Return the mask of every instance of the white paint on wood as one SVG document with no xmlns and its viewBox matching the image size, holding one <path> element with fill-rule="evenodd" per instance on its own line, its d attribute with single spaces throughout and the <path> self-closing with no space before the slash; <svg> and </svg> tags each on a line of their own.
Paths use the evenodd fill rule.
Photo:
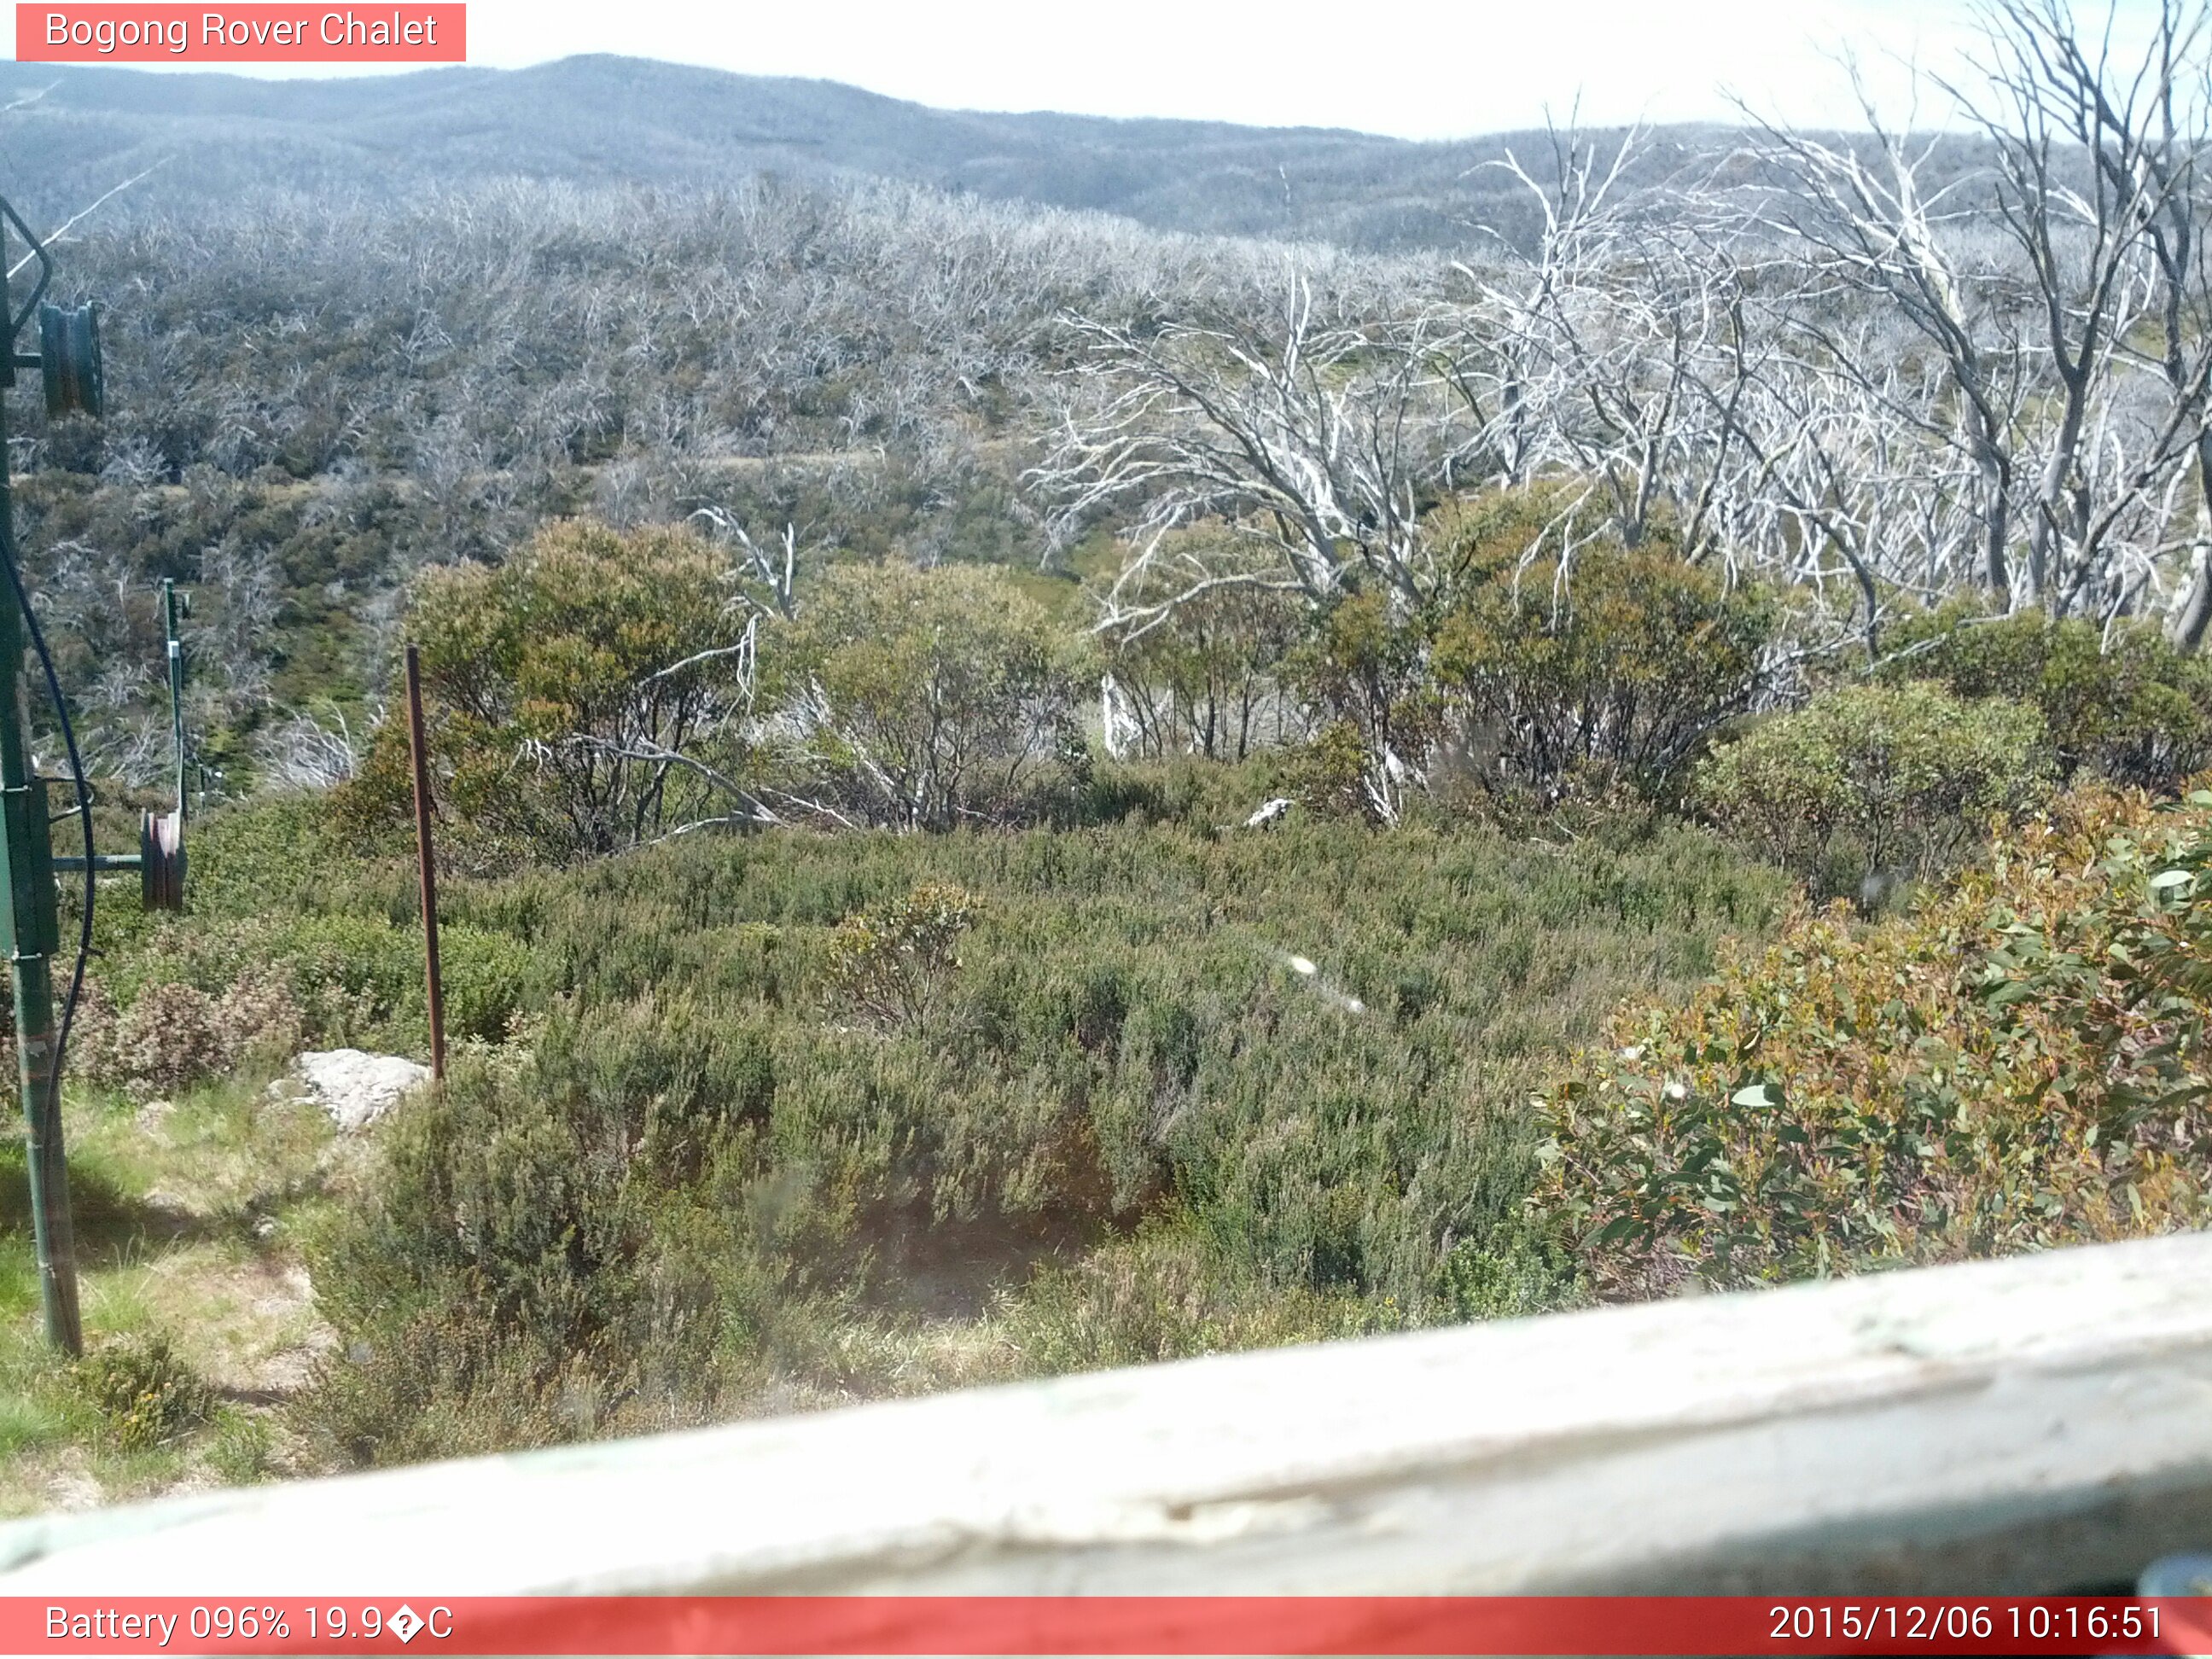
<svg viewBox="0 0 2212 1659">
<path fill-rule="evenodd" d="M 650 1438 L 205 1496 L 0 1528 L 0 1594 L 442 1593 L 723 1591 L 1461 1593 L 1595 1589 L 2038 1591 L 2131 1577 L 2152 1556 L 2212 1540 L 2212 1236 L 2192 1235 L 2015 1260 L 1124 1370 Z"/>
</svg>

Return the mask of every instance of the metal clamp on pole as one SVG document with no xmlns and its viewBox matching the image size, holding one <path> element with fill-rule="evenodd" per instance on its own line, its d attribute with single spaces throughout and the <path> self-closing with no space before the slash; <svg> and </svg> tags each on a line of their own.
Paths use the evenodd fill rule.
<svg viewBox="0 0 2212 1659">
<path fill-rule="evenodd" d="M 161 585 L 173 753 L 174 805 L 168 812 L 143 811 L 137 853 L 56 856 L 52 866 L 62 872 L 108 873 L 137 872 L 141 876 L 141 907 L 149 911 L 180 911 L 183 908 L 186 866 L 185 833 L 191 760 L 184 716 L 185 660 L 178 620 L 187 606 L 173 580 L 164 579 Z"/>
<path fill-rule="evenodd" d="M 46 409 L 50 419 L 80 412 L 97 420 L 104 415 L 104 380 L 95 309 L 91 304 L 67 309 L 47 302 L 40 307 L 41 348 L 40 356 Z"/>
<path fill-rule="evenodd" d="M 137 862 L 141 876 L 142 906 L 146 910 L 179 911 L 183 908 L 185 862 L 182 809 L 161 814 L 147 811 L 141 815 L 141 851 Z"/>
</svg>

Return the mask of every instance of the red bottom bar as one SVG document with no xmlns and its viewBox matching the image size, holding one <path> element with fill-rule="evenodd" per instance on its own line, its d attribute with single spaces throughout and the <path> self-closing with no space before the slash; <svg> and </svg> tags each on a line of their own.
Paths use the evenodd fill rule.
<svg viewBox="0 0 2212 1659">
<path fill-rule="evenodd" d="M 2152 1598 L 1057 1597 L 841 1596 L 476 1598 L 474 1597 L 0 1598 L 0 1650 L 11 1654 L 285 1654 L 845 1656 L 1431 1656 L 1580 1655 L 1672 1656 L 1897 1654 L 2212 1655 L 2212 1599 Z"/>
</svg>

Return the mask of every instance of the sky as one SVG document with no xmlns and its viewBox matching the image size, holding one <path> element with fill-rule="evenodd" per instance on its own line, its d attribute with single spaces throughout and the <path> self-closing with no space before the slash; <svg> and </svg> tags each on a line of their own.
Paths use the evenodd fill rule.
<svg viewBox="0 0 2212 1659">
<path fill-rule="evenodd" d="M 472 60 L 504 66 L 580 52 L 615 50 L 752 72 L 824 76 L 939 106 L 1202 118 L 1271 125 L 1325 125 L 1427 139 L 1528 126 L 1576 101 L 1595 119 L 1724 118 L 1724 88 L 1790 102 L 1801 122 L 1808 100 L 1843 112 L 1842 77 L 1821 49 L 1851 41 L 1872 58 L 1942 38 L 1951 46 L 1966 12 L 1953 0 L 1340 0 L 1328 5 L 1229 0 L 1110 0 L 1104 5 L 1046 5 L 1033 0 L 817 0 L 811 4 L 693 6 L 642 0 L 617 7 L 559 0 L 473 0 L 470 11 Z"/>
<path fill-rule="evenodd" d="M 1853 54 L 1892 122 L 1908 108 L 1906 64 L 1944 64 L 1974 38 L 1971 0 L 1340 0 L 1329 6 L 1279 0 L 1110 0 L 1104 5 L 1048 5 L 1025 0 L 469 0 L 470 61 L 508 69 L 584 52 L 615 52 L 759 74 L 823 77 L 942 107 L 1209 118 L 1261 125 L 1342 126 L 1413 138 L 1449 137 L 1528 127 L 1576 106 L 1589 123 L 1733 119 L 1732 94 L 1761 113 L 1806 126 L 1863 125 L 1837 54 Z M 2147 11 L 2152 0 L 2116 0 L 2123 17 Z M 2082 17 L 2104 18 L 2107 0 L 2081 0 Z"/>
</svg>

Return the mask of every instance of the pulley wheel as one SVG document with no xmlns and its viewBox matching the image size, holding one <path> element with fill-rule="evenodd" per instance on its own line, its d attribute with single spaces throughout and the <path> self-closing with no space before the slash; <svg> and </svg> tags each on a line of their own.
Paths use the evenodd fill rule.
<svg viewBox="0 0 2212 1659">
<path fill-rule="evenodd" d="M 143 908 L 148 910 L 179 910 L 183 908 L 185 866 L 182 812 L 173 811 L 158 815 L 149 811 L 142 814 L 141 861 Z"/>
<path fill-rule="evenodd" d="M 69 308 L 46 302 L 40 308 L 40 360 L 47 413 L 52 418 L 79 412 L 98 419 L 104 412 L 104 380 L 96 315 L 91 304 Z"/>
</svg>

